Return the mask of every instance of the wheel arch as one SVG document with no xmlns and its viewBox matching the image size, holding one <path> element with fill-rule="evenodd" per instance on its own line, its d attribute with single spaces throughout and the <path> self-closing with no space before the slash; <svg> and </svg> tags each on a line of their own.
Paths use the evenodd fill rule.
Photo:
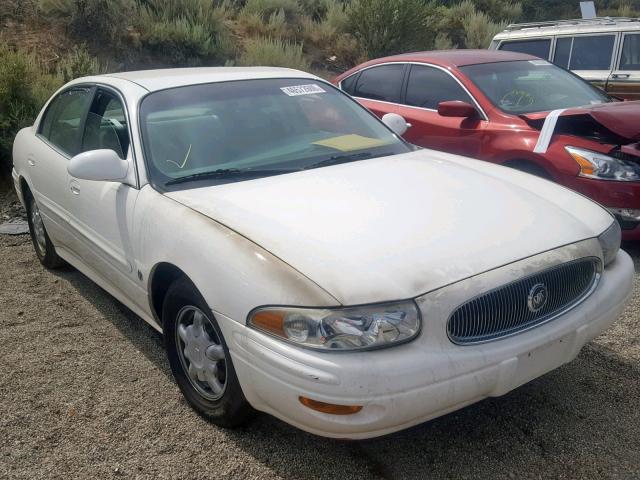
<svg viewBox="0 0 640 480">
<path fill-rule="evenodd" d="M 153 267 L 149 276 L 148 288 L 150 308 L 155 321 L 162 326 L 162 312 L 163 304 L 170 286 L 177 280 L 184 277 L 189 279 L 189 276 L 181 269 L 175 265 L 169 262 L 159 262 Z"/>
</svg>

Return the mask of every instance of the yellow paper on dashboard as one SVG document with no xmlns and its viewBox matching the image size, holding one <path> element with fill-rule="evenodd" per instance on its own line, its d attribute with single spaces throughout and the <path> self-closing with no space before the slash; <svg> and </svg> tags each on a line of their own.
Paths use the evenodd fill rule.
<svg viewBox="0 0 640 480">
<path fill-rule="evenodd" d="M 355 134 L 348 134 L 314 142 L 312 143 L 315 145 L 324 146 L 345 152 L 381 146 L 387 144 L 388 142 L 384 140 L 367 137 Z"/>
</svg>

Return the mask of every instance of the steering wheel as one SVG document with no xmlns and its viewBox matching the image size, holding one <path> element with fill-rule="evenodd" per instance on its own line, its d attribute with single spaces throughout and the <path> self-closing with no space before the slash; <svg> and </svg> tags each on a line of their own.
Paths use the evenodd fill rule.
<svg viewBox="0 0 640 480">
<path fill-rule="evenodd" d="M 500 103 L 502 105 L 512 107 L 524 107 L 529 106 L 533 104 L 535 100 L 533 96 L 528 92 L 521 90 L 514 89 L 507 93 L 501 98 Z"/>
</svg>

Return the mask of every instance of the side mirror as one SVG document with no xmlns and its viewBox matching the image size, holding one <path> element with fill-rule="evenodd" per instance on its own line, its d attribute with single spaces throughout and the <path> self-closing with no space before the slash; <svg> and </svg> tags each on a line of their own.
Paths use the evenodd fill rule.
<svg viewBox="0 0 640 480">
<path fill-rule="evenodd" d="M 472 105 L 466 102 L 462 101 L 443 101 L 438 104 L 438 112 L 440 116 L 447 117 L 452 117 L 471 118 L 477 116 L 477 112 L 476 108 Z"/>
<path fill-rule="evenodd" d="M 401 115 L 394 113 L 386 113 L 382 118 L 382 122 L 388 127 L 395 133 L 400 136 L 401 136 L 406 132 L 408 128 L 412 126 L 411 124 L 407 123 L 405 119 Z"/>
<path fill-rule="evenodd" d="M 99 181 L 121 181 L 125 179 L 128 171 L 128 162 L 121 159 L 115 151 L 108 149 L 99 149 L 81 153 L 71 158 L 69 162 L 67 170 L 70 175 L 79 179 Z"/>
</svg>

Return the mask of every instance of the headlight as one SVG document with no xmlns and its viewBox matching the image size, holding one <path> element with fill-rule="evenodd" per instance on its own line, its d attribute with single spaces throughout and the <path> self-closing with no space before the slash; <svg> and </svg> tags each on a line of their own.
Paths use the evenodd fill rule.
<svg viewBox="0 0 640 480">
<path fill-rule="evenodd" d="M 253 328 L 302 346 L 316 349 L 336 351 L 345 350 L 359 350 L 386 347 L 411 340 L 419 333 L 421 324 L 419 311 L 415 303 L 411 301 L 336 309 L 322 309 L 287 307 L 265 307 L 254 310 L 249 316 L 248 323 Z"/>
<path fill-rule="evenodd" d="M 606 266 L 614 260 L 620 247 L 621 241 L 621 229 L 617 220 L 614 220 L 611 226 L 606 229 L 598 238 L 603 253 L 604 265 Z"/>
<path fill-rule="evenodd" d="M 579 175 L 584 177 L 604 180 L 627 181 L 640 181 L 640 164 L 619 159 L 601 153 L 579 148 L 567 146 L 565 149 L 580 166 L 580 171 Z"/>
</svg>

